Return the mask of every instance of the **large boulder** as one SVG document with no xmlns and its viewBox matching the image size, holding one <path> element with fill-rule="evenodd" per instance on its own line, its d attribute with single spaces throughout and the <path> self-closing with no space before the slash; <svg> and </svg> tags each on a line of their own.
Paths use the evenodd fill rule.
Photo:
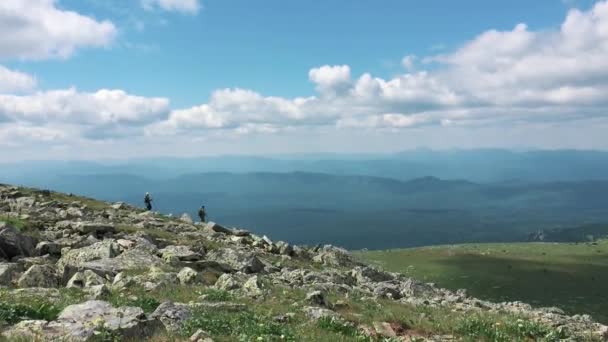
<svg viewBox="0 0 608 342">
<path fill-rule="evenodd" d="M 258 259 L 256 255 L 251 252 L 245 250 L 230 248 L 224 248 L 215 250 L 209 253 L 207 257 L 209 260 L 224 264 L 228 266 L 234 271 L 246 273 L 256 273 L 261 272 L 264 268 L 264 264 Z"/>
<path fill-rule="evenodd" d="M 313 257 L 313 261 L 327 266 L 336 267 L 347 267 L 354 266 L 360 264 L 354 258 L 347 250 L 330 245 L 326 245 L 321 249 L 317 255 Z"/>
<path fill-rule="evenodd" d="M 59 340 L 78 341 L 88 341 L 95 340 L 100 331 L 105 331 L 122 340 L 142 340 L 152 336 L 158 332 L 164 330 L 162 323 L 156 319 L 148 319 L 141 308 L 131 307 L 113 308 L 108 302 L 93 300 L 66 307 L 56 320 L 50 322 L 39 320 L 22 321 L 4 332 L 3 336 L 11 340 L 31 339 L 51 341 Z"/>
<path fill-rule="evenodd" d="M 57 263 L 57 268 L 64 281 L 66 282 L 78 271 L 86 269 L 85 264 L 95 260 L 112 258 L 117 256 L 120 251 L 119 245 L 112 240 L 104 240 L 86 247 L 70 250 L 64 253 Z"/>
<path fill-rule="evenodd" d="M 249 231 L 238 229 L 233 229 L 224 227 L 214 222 L 210 222 L 206 224 L 206 229 L 213 232 L 221 233 L 229 235 L 240 236 L 247 236 L 251 235 Z"/>
<path fill-rule="evenodd" d="M 147 250 L 139 248 L 135 248 L 126 251 L 114 258 L 106 258 L 85 262 L 80 265 L 80 269 L 83 270 L 88 269 L 102 276 L 108 276 L 112 277 L 120 272 L 128 270 L 141 270 L 148 269 L 152 267 L 159 267 L 164 264 L 161 259 Z"/>
<path fill-rule="evenodd" d="M 18 286 L 23 288 L 30 287 L 39 287 L 50 288 L 58 286 L 58 280 L 55 268 L 49 265 L 33 265 L 20 277 L 17 283 Z"/>
<path fill-rule="evenodd" d="M 89 234 L 94 233 L 92 234 L 102 235 L 106 233 L 111 233 L 115 232 L 115 226 L 112 224 L 103 223 L 95 222 L 79 222 L 76 226 L 76 228 L 80 233 L 85 234 Z"/>
<path fill-rule="evenodd" d="M 193 251 L 187 246 L 180 246 L 172 245 L 164 248 L 159 251 L 161 253 L 162 257 L 165 261 L 170 262 L 174 260 L 177 261 L 196 261 L 202 259 L 202 254 Z"/>
<path fill-rule="evenodd" d="M 62 246 L 59 244 L 55 242 L 46 241 L 42 241 L 37 244 L 35 250 L 36 250 L 36 254 L 40 256 L 49 255 L 55 256 L 57 257 L 61 256 L 61 252 Z"/>
<path fill-rule="evenodd" d="M 0 224 L 0 257 L 9 260 L 15 257 L 23 256 L 27 257 L 35 255 L 36 240 L 29 236 L 21 234 L 18 230 L 11 226 L 1 223 Z"/>
</svg>

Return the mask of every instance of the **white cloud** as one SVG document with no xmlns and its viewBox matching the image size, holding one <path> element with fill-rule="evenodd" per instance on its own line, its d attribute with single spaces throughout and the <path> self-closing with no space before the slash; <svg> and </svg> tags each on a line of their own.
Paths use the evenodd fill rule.
<svg viewBox="0 0 608 342">
<path fill-rule="evenodd" d="M 101 21 L 70 11 L 57 8 L 55 0 L 1 0 L 0 5 L 0 54 L 0 59 L 10 59 L 15 58 L 28 59 L 66 58 L 72 55 L 77 48 L 90 47 L 104 47 L 109 45 L 118 33 L 115 27 L 110 21 Z"/>
<path fill-rule="evenodd" d="M 500 124 L 504 122 L 559 122 L 606 116 L 605 109 L 608 102 L 608 1 L 600 1 L 587 11 L 570 10 L 559 30 L 547 31 L 532 31 L 524 24 L 518 24 L 508 31 L 490 30 L 482 33 L 453 52 L 431 57 L 438 65 L 431 71 L 413 71 L 415 59 L 412 55 L 404 57 L 402 63 L 408 72 L 386 79 L 365 73 L 353 81 L 349 65 L 325 66 L 311 69 L 308 76 L 316 86 L 318 96 L 292 99 L 263 96 L 251 90 L 224 90 L 214 93 L 208 103 L 194 108 L 174 111 L 164 125 L 177 131 L 204 129 L 240 129 L 245 132 L 250 125 L 269 125 L 274 131 L 282 127 L 327 125 L 342 128 L 359 128 L 398 129 L 432 125 L 448 126 Z"/>
<path fill-rule="evenodd" d="M 351 81 L 350 68 L 348 65 L 334 66 L 325 65 L 318 68 L 314 68 L 309 71 L 309 79 L 317 85 L 317 89 L 321 94 L 330 95 L 335 95 L 350 86 Z"/>
<path fill-rule="evenodd" d="M 1 65 L 0 66 L 0 93 L 10 93 L 14 92 L 18 93 L 22 92 L 29 91 L 35 88 L 37 82 L 35 78 L 28 74 L 8 69 Z"/>
<path fill-rule="evenodd" d="M 141 0 L 142 7 L 147 10 L 151 10 L 155 8 L 159 8 L 166 11 L 181 12 L 181 13 L 194 14 L 198 13 L 202 7 L 202 6 L 199 0 Z"/>
<path fill-rule="evenodd" d="M 78 92 L 75 88 L 40 92 L 28 95 L 0 95 L 0 114 L 14 121 L 20 121 L 36 123 L 61 122 L 75 124 L 100 125 L 117 124 L 144 124 L 159 119 L 169 111 L 169 101 L 164 98 L 149 98 L 131 95 L 121 90 L 108 90 L 104 89 L 93 93 Z"/>
</svg>

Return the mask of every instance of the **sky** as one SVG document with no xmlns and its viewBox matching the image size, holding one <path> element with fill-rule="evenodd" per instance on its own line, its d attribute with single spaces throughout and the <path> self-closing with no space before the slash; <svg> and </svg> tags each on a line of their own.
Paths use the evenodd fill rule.
<svg viewBox="0 0 608 342">
<path fill-rule="evenodd" d="M 462 1 L 336 0 L 1 0 L 0 7 L 0 150 L 3 160 L 44 159 L 86 159 L 233 154 L 271 154 L 327 152 L 354 153 L 392 152 L 421 147 L 440 149 L 469 148 L 608 149 L 608 0 Z"/>
</svg>

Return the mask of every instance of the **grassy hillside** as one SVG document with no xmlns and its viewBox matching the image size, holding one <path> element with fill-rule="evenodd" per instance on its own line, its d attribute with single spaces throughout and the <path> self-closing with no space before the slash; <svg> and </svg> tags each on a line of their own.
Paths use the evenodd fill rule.
<svg viewBox="0 0 608 342">
<path fill-rule="evenodd" d="M 539 306 L 557 306 L 571 313 L 586 313 L 603 322 L 608 322 L 608 297 L 605 292 L 608 281 L 608 241 L 604 240 L 594 244 L 528 243 L 514 244 L 473 244 L 380 251 L 357 252 L 358 256 L 392 271 L 401 272 L 413 277 L 432 282 L 449 289 L 466 288 L 471 295 L 485 299 L 499 301 L 523 301 Z"/>
</svg>

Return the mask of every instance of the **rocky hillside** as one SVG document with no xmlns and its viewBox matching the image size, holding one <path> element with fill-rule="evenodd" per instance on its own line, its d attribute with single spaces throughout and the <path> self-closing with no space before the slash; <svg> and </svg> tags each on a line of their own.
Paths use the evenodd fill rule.
<svg viewBox="0 0 608 342">
<path fill-rule="evenodd" d="M 570 340 L 593 341 L 608 340 L 608 328 L 583 315 L 569 316 L 557 308 L 535 308 L 520 302 L 494 303 L 472 298 L 463 290 L 453 292 L 397 274 L 373 268 L 358 261 L 345 250 L 331 246 L 293 246 L 242 230 L 223 227 L 217 224 L 195 224 L 187 215 L 177 218 L 144 211 L 122 203 L 107 203 L 65 194 L 0 185 L 0 340 L 131 341 L 453 341 L 461 340 L 490 341 Z"/>
</svg>

